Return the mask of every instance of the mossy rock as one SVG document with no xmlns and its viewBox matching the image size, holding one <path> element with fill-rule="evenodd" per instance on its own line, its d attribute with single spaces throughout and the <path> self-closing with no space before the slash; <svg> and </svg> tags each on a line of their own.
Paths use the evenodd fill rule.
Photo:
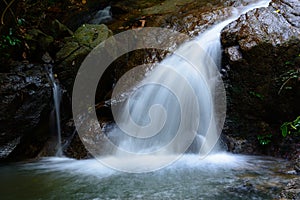
<svg viewBox="0 0 300 200">
<path fill-rule="evenodd" d="M 112 36 L 112 32 L 108 29 L 106 25 L 103 24 L 99 25 L 89 24 L 85 24 L 83 25 L 75 31 L 74 36 L 75 40 L 81 45 L 83 45 L 93 48 L 95 47 L 103 41 L 111 36 Z"/>
<path fill-rule="evenodd" d="M 75 31 L 72 37 L 65 38 L 65 45 L 58 51 L 56 55 L 56 59 L 57 63 L 59 63 L 55 70 L 58 75 L 58 77 L 65 87 L 66 87 L 68 91 L 71 91 L 76 74 L 81 64 L 87 55 L 98 45 L 105 40 L 113 35 L 112 31 L 104 24 L 99 25 L 89 24 L 84 24 Z"/>
</svg>

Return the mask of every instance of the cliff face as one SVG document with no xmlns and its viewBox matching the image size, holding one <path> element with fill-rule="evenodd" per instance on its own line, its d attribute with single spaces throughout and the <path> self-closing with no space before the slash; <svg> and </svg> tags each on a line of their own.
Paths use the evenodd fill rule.
<svg viewBox="0 0 300 200">
<path fill-rule="evenodd" d="M 280 134 L 280 125 L 285 121 L 291 121 L 297 117 L 300 113 L 299 101 L 300 97 L 299 71 L 300 63 L 300 8 L 299 1 L 295 0 L 273 0 L 267 8 L 261 8 L 250 11 L 224 28 L 221 35 L 221 39 L 224 50 L 224 55 L 223 57 L 226 74 L 227 89 L 229 101 L 228 110 L 228 118 L 225 131 L 229 136 L 228 141 L 230 151 L 249 153 L 259 153 L 257 135 L 271 135 L 272 139 L 273 151 L 269 153 L 285 156 L 285 147 L 281 144 L 282 138 Z M 234 144 L 233 140 L 237 140 L 237 138 L 246 140 L 240 147 Z M 292 141 L 284 141 L 290 144 L 290 148 L 297 149 L 295 137 Z M 250 140 L 251 146 L 247 145 Z"/>
</svg>

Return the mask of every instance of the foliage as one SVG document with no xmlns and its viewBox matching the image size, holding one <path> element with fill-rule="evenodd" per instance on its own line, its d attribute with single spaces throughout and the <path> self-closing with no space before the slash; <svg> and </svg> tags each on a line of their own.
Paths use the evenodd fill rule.
<svg viewBox="0 0 300 200">
<path fill-rule="evenodd" d="M 8 53 L 10 48 L 20 47 L 21 43 L 21 40 L 19 40 L 13 31 L 13 30 L 11 27 L 9 30 L 9 33 L 5 35 L 1 35 L 0 40 L 0 50 L 1 54 L 5 56 L 5 57 L 9 57 L 11 55 Z"/>
<path fill-rule="evenodd" d="M 259 144 L 265 146 L 263 145 L 267 145 L 272 142 L 271 141 L 273 135 L 271 134 L 264 134 L 262 135 L 258 135 L 257 138 L 259 142 Z"/>
<path fill-rule="evenodd" d="M 10 46 L 15 46 L 20 45 L 21 41 L 15 36 L 14 37 L 13 32 L 11 28 L 9 31 L 9 34 L 7 35 L 2 35 L 1 38 L 0 42 L 1 48 L 8 48 Z"/>
<path fill-rule="evenodd" d="M 299 79 L 300 77 L 300 69 L 298 68 L 293 68 L 295 69 L 291 69 L 284 73 L 280 76 L 280 81 L 281 79 L 282 84 L 278 92 L 278 96 L 280 94 L 283 89 L 289 90 L 294 88 L 291 87 L 286 85 L 292 80 Z M 286 67 L 291 67 L 296 65 L 295 61 L 288 61 L 284 63 Z M 296 57 L 300 57 L 300 53 L 299 55 Z"/>
<path fill-rule="evenodd" d="M 293 121 L 289 122 L 285 122 L 281 125 L 280 130 L 281 128 L 281 133 L 283 137 L 287 137 L 289 135 L 300 135 L 300 116 L 299 116 Z M 272 139 L 273 135 L 271 134 L 261 134 L 256 136 L 258 140 L 260 145 L 264 146 L 267 145 L 272 142 Z"/>
<path fill-rule="evenodd" d="M 288 135 L 292 135 L 290 134 L 296 135 L 300 134 L 300 116 L 299 116 L 293 121 L 289 122 L 285 122 L 281 125 L 280 129 L 281 129 L 282 136 L 285 137 Z"/>
<path fill-rule="evenodd" d="M 264 98 L 264 95 L 261 94 L 253 91 L 248 92 L 251 93 L 249 94 L 260 99 L 261 100 L 265 99 Z"/>
</svg>

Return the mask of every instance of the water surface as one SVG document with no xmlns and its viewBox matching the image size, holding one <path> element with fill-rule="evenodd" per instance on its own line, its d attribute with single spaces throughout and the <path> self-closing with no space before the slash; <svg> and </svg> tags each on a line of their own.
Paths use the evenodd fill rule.
<svg viewBox="0 0 300 200">
<path fill-rule="evenodd" d="M 243 156 L 220 153 L 206 157 L 203 161 L 196 155 L 185 155 L 179 160 L 167 167 L 154 172 L 135 174 L 116 171 L 105 166 L 95 159 L 83 160 L 75 160 L 67 158 L 44 158 L 38 161 L 30 163 L 16 164 L 8 165 L 0 167 L 0 194 L 2 200 L 15 199 L 131 199 L 229 199 L 233 200 L 237 199 L 273 199 L 279 196 L 281 189 L 294 176 L 286 174 L 288 162 L 283 160 L 269 157 Z M 145 163 L 136 163 L 137 168 L 140 164 L 145 165 Z M 126 162 L 126 159 L 119 161 Z"/>
</svg>

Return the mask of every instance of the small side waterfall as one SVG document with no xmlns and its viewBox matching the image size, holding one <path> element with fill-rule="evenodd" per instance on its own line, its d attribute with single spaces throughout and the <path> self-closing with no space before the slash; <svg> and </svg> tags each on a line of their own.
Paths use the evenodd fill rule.
<svg viewBox="0 0 300 200">
<path fill-rule="evenodd" d="M 60 116 L 60 112 L 61 94 L 61 89 L 57 80 L 55 77 L 55 76 L 52 71 L 52 68 L 49 68 L 48 71 L 49 77 L 52 84 L 53 98 L 54 105 L 55 121 L 57 136 L 57 141 L 56 152 L 55 156 L 61 157 L 62 156 L 63 156 L 62 148 L 61 133 Z"/>
<path fill-rule="evenodd" d="M 93 19 L 89 21 L 89 23 L 94 24 L 99 24 L 107 22 L 111 20 L 112 20 L 111 6 L 108 6 L 103 9 L 104 10 L 99 10 L 93 17 Z"/>
</svg>

